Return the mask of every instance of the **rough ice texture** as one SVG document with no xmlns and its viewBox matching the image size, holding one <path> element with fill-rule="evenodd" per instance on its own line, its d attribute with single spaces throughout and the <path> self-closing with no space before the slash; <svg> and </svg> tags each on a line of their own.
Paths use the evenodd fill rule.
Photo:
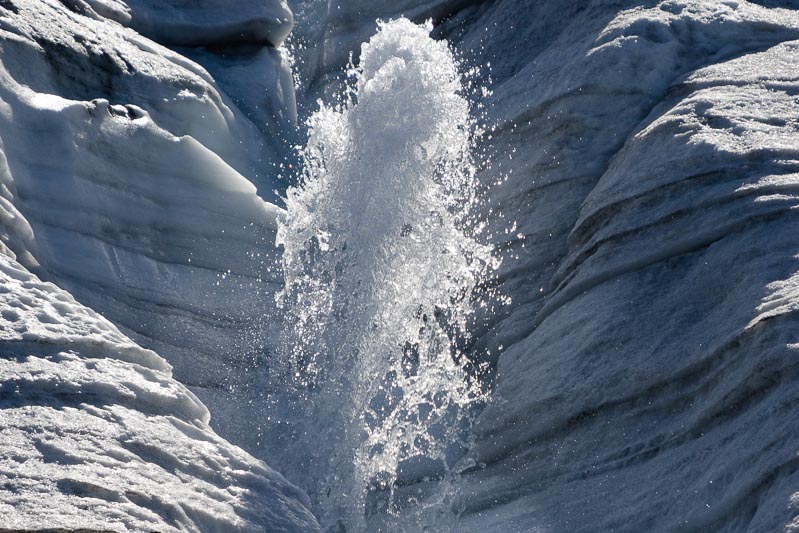
<svg viewBox="0 0 799 533">
<path fill-rule="evenodd" d="M 493 167 L 481 175 L 490 190 L 486 218 L 496 231 L 495 244 L 506 249 L 499 287 L 514 303 L 476 330 L 475 354 L 485 348 L 497 354 L 493 405 L 483 412 L 473 448 L 474 468 L 460 478 L 455 531 L 764 530 L 798 529 L 796 303 L 799 301 L 796 249 L 798 13 L 794 2 L 648 1 L 335 2 L 309 78 L 324 82 L 374 29 L 374 18 L 436 16 L 438 35 L 449 37 L 468 58 L 491 66 L 494 94 L 483 99 L 497 128 L 485 146 L 498 152 Z M 214 417 L 242 443 L 258 432 L 258 397 L 250 404 L 226 392 L 226 375 L 246 387 L 250 362 L 234 349 L 253 312 L 279 285 L 259 278 L 261 259 L 248 256 L 274 239 L 274 210 L 259 202 L 244 177 L 259 185 L 265 197 L 272 187 L 267 163 L 278 152 L 267 127 L 253 125 L 265 103 L 240 72 L 252 64 L 269 64 L 275 69 L 258 82 L 278 93 L 275 83 L 287 79 L 273 52 L 258 49 L 280 41 L 280 23 L 271 34 L 244 31 L 243 45 L 228 30 L 245 19 L 232 9 L 204 36 L 178 42 L 163 34 L 185 23 L 167 16 L 148 30 L 150 38 L 173 46 L 221 45 L 224 50 L 181 50 L 178 54 L 135 32 L 136 10 L 152 22 L 152 4 L 117 0 L 0 0 L 0 220 L 5 251 L 15 254 L 19 264 L 63 285 L 147 345 L 169 355 L 178 376 L 190 379 L 203 398 L 218 398 Z M 39 295 L 24 306 L 26 329 L 42 332 L 58 342 L 34 349 L 10 332 L 2 379 L 20 382 L 36 392 L 18 396 L 11 386 L 5 428 L 23 427 L 0 456 L 15 472 L 49 472 L 49 478 L 13 478 L 28 488 L 1 494 L 63 497 L 65 517 L 74 516 L 81 505 L 96 506 L 82 518 L 98 529 L 110 529 L 108 517 L 125 516 L 132 529 L 213 528 L 196 510 L 202 508 L 256 523 L 256 513 L 279 513 L 246 482 L 219 483 L 216 453 L 198 447 L 187 426 L 204 428 L 197 401 L 158 369 L 158 359 L 97 325 L 101 319 L 85 311 L 76 331 L 49 299 Z M 51 527 L 41 506 L 14 506 L 24 523 L 10 529 Z M 165 472 L 147 491 L 124 492 L 122 471 L 143 483 L 155 465 Z M 162 485 L 180 479 L 190 491 L 181 507 L 146 503 L 184 492 Z M 77 394 L 61 394 L 67 382 L 105 396 L 76 410 Z M 291 117 L 291 95 L 265 100 L 280 116 Z M 98 465 L 112 463 L 114 473 L 88 482 L 87 471 L 105 472 Z M 134 453 L 123 444 L 132 438 L 166 443 L 134 447 Z M 37 445 L 37 430 L 57 443 L 50 447 Z M 213 498 L 196 499 L 209 478 Z M 191 27 L 201 34 L 209 27 L 196 18 Z M 240 494 L 217 488 L 247 486 Z M 216 465 L 199 475 L 197 465 Z"/>
<path fill-rule="evenodd" d="M 458 531 L 739 530 L 774 531 L 799 528 L 799 434 L 797 430 L 797 270 L 797 139 L 799 16 L 795 3 L 724 1 L 607 2 L 596 0 L 569 3 L 499 0 L 466 7 L 438 25 L 438 35 L 450 37 L 466 57 L 490 67 L 494 93 L 483 100 L 497 129 L 485 146 L 496 153 L 493 166 L 481 175 L 491 185 L 485 217 L 495 229 L 495 243 L 506 250 L 500 288 L 514 303 L 478 331 L 478 346 L 498 353 L 492 405 L 481 414 L 472 455 L 476 466 L 461 477 Z M 344 8 L 352 31 L 401 12 L 394 3 L 354 2 Z M 330 14 L 325 52 L 338 51 L 319 63 L 317 80 L 347 57 L 347 30 L 337 26 L 340 15 Z M 504 232 L 516 220 L 519 231 Z"/>
<path fill-rule="evenodd" d="M 318 57 L 312 59 L 315 71 L 307 80 L 314 84 L 322 84 L 338 76 L 341 66 L 348 61 L 350 52 L 354 54 L 356 59 L 361 46 L 376 30 L 379 17 L 386 20 L 403 16 L 421 22 L 431 19 L 435 21 L 446 19 L 468 6 L 479 4 L 480 0 L 401 0 L 389 3 L 357 0 L 331 0 L 327 5 L 326 15 L 323 19 L 323 27 L 318 37 L 322 39 L 322 43 L 317 44 Z M 301 4 L 314 4 L 313 0 L 297 1 Z"/>
<path fill-rule="evenodd" d="M 236 0 L 235 6 L 228 0 L 204 0 L 188 2 L 183 0 L 69 0 L 75 10 L 89 17 L 114 20 L 165 46 L 180 47 L 180 53 L 198 62 L 210 72 L 245 116 L 254 122 L 267 138 L 281 138 L 296 126 L 296 113 L 290 69 L 284 51 L 279 48 L 293 27 L 293 15 L 284 0 Z M 295 139 L 289 138 L 279 142 L 262 142 L 260 157 L 254 152 L 260 163 L 265 154 L 268 160 L 270 151 L 283 151 Z M 248 178 L 258 181 L 257 171 Z M 271 188 L 266 188 L 266 194 L 271 195 Z M 258 136 L 247 139 L 252 142 Z"/>
<path fill-rule="evenodd" d="M 307 497 L 259 460 L 218 437 L 208 426 L 209 411 L 188 389 L 170 377 L 170 366 L 152 351 L 141 349 L 104 318 L 78 303 L 72 296 L 50 283 L 44 283 L 6 255 L 0 254 L 0 437 L 0 531 L 72 530 L 89 531 L 225 531 L 316 531 L 316 521 L 306 507 Z"/>
<path fill-rule="evenodd" d="M 209 411 L 189 389 L 171 377 L 172 366 L 145 345 L 169 356 L 178 373 L 208 398 L 230 398 L 225 386 L 231 362 L 219 354 L 241 354 L 233 349 L 246 327 L 247 297 L 262 284 L 261 260 L 253 254 L 263 239 L 274 240 L 276 208 L 260 199 L 252 182 L 271 173 L 266 162 L 277 160 L 275 144 L 220 90 L 206 70 L 190 60 L 76 3 L 50 0 L 4 0 L 0 6 L 0 374 L 0 530 L 163 531 L 314 531 L 319 525 L 306 507 L 307 497 L 264 463 L 217 436 L 209 426 Z M 103 317 L 80 304 L 64 288 L 135 336 L 138 344 Z"/>
</svg>

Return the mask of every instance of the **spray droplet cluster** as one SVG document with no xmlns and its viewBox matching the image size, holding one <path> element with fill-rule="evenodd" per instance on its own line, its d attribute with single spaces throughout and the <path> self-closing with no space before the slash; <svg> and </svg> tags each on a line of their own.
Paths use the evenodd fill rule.
<svg viewBox="0 0 799 533">
<path fill-rule="evenodd" d="M 287 211 L 279 227 L 277 244 L 283 247 L 284 289 L 277 297 L 285 318 L 284 351 L 271 379 L 290 382 L 293 395 L 293 437 L 307 457 L 306 478 L 313 481 L 319 493 L 313 495 L 326 526 L 338 522 L 350 530 L 362 530 L 365 510 L 376 505 L 389 514 L 399 505 L 392 492 L 398 479 L 412 480 L 443 474 L 466 451 L 470 406 L 481 398 L 480 385 L 458 345 L 466 337 L 475 286 L 497 266 L 490 248 L 476 241 L 479 228 L 470 217 L 476 200 L 475 168 L 470 149 L 475 130 L 455 59 L 447 44 L 430 38 L 431 25 L 421 26 L 402 19 L 382 24 L 376 36 L 363 46 L 359 67 L 352 72 L 354 85 L 345 103 L 319 109 L 309 122 L 309 140 L 303 153 L 304 175 L 300 184 L 286 193 Z"/>
</svg>

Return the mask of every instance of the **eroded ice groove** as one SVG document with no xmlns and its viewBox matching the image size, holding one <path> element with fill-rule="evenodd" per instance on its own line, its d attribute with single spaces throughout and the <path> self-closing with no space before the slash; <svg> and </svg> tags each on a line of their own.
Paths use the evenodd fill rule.
<svg viewBox="0 0 799 533">
<path fill-rule="evenodd" d="M 391 516 L 403 508 L 404 520 L 420 511 L 427 525 L 438 515 L 449 523 L 447 494 L 418 496 L 418 504 L 399 497 L 395 486 L 450 476 L 468 446 L 469 411 L 481 397 L 480 385 L 454 342 L 465 335 L 474 286 L 494 265 L 490 248 L 477 243 L 469 212 L 476 201 L 470 143 L 473 128 L 455 60 L 446 43 L 430 39 L 431 25 L 419 26 L 402 19 L 380 25 L 379 33 L 363 47 L 353 97 L 341 107 L 324 107 L 311 118 L 303 184 L 287 191 L 287 213 L 278 230 L 277 243 L 284 248 L 283 263 L 286 288 L 278 297 L 286 313 L 286 352 L 272 377 L 277 387 L 288 376 L 293 384 L 288 404 L 275 412 L 288 412 L 289 436 L 301 448 L 285 452 L 312 459 L 300 465 L 284 459 L 284 469 L 309 488 L 325 526 L 355 531 L 365 529 L 365 515 L 380 512 Z"/>
</svg>

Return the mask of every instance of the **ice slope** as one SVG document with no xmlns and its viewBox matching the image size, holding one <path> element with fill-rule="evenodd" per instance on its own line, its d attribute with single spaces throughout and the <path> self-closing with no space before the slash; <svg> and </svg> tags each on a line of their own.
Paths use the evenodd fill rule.
<svg viewBox="0 0 799 533">
<path fill-rule="evenodd" d="M 497 364 L 491 404 L 478 419 L 476 443 L 459 485 L 457 531 L 795 530 L 799 525 L 797 389 L 797 143 L 799 6 L 789 2 L 704 1 L 616 2 L 586 0 L 572 3 L 495 0 L 458 9 L 437 27 L 472 64 L 490 65 L 493 94 L 484 100 L 496 129 L 484 140 L 495 161 L 481 176 L 490 188 L 484 214 L 494 230 L 494 243 L 506 251 L 499 286 L 514 302 L 478 329 L 475 355 L 489 348 Z M 321 85 L 375 16 L 394 17 L 404 11 L 393 3 L 346 2 L 327 18 L 325 56 L 312 65 Z M 409 501 L 425 483 L 408 486 Z"/>
<path fill-rule="evenodd" d="M 313 531 L 319 528 L 306 506 L 307 497 L 268 466 L 217 436 L 208 425 L 209 411 L 186 387 L 171 378 L 171 367 L 155 353 L 139 347 L 101 316 L 78 303 L 72 296 L 50 283 L 42 282 L 5 254 L 0 254 L 0 437 L 0 531 L 220 531 Z"/>
<path fill-rule="evenodd" d="M 272 199 L 283 151 L 280 126 L 294 121 L 293 89 L 286 79 L 280 50 L 253 42 L 247 55 L 234 57 L 228 48 L 187 48 L 222 76 L 231 93 L 242 88 L 238 106 L 199 64 L 78 3 L 32 0 L 8 0 L 0 5 L 0 175 L 7 216 L 28 225 L 4 224 L 10 247 L 25 266 L 74 294 L 80 301 L 107 316 L 140 343 L 170 359 L 177 377 L 204 397 L 234 411 L 250 404 L 250 398 L 229 402 L 233 389 L 246 390 L 254 355 L 245 349 L 264 303 L 278 287 L 263 266 L 274 239 L 276 209 L 256 196 L 256 183 L 263 198 Z M 216 420 L 221 425 L 230 418 L 222 411 Z M 267 125 L 266 116 L 280 116 Z M 243 435 L 255 439 L 255 431 Z"/>
<path fill-rule="evenodd" d="M 231 365 L 251 366 L 243 349 L 232 349 L 253 331 L 250 302 L 262 307 L 258 291 L 271 285 L 263 268 L 263 240 L 273 241 L 277 209 L 257 196 L 254 180 L 270 195 L 279 148 L 220 90 L 205 68 L 75 1 L 9 0 L 0 3 L 0 213 L 2 366 L 0 419 L 2 468 L 0 530 L 195 531 L 313 531 L 319 527 L 306 507 L 307 497 L 257 459 L 216 435 L 209 427 L 209 411 L 189 389 L 171 378 L 171 365 L 143 344 L 170 358 L 178 376 L 206 398 L 241 412 L 230 391 L 245 372 L 231 372 Z M 62 289 L 99 311 L 137 339 L 138 344 Z M 269 86 L 271 100 L 279 109 L 278 87 Z"/>
</svg>

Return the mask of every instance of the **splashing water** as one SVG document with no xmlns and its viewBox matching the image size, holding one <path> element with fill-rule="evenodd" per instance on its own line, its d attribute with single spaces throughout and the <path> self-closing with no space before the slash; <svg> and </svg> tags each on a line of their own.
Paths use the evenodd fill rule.
<svg viewBox="0 0 799 533">
<path fill-rule="evenodd" d="M 287 212 L 279 227 L 277 244 L 283 246 L 284 289 L 277 297 L 285 317 L 285 351 L 273 372 L 273 382 L 291 382 L 291 397 L 286 406 L 295 453 L 306 461 L 294 474 L 304 479 L 325 527 L 349 531 L 365 530 L 365 516 L 371 512 L 399 513 L 401 505 L 393 487 L 432 476 L 445 477 L 468 446 L 469 410 L 481 397 L 480 386 L 456 342 L 465 338 L 473 291 L 481 277 L 497 266 L 490 249 L 473 239 L 478 229 L 469 216 L 475 203 L 475 169 L 469 150 L 474 129 L 455 61 L 446 43 L 431 39 L 432 24 L 421 26 L 402 19 L 380 24 L 378 33 L 363 46 L 359 70 L 352 70 L 356 85 L 346 104 L 322 108 L 309 120 L 310 138 L 303 154 L 305 169 L 302 183 L 286 193 Z"/>
</svg>

